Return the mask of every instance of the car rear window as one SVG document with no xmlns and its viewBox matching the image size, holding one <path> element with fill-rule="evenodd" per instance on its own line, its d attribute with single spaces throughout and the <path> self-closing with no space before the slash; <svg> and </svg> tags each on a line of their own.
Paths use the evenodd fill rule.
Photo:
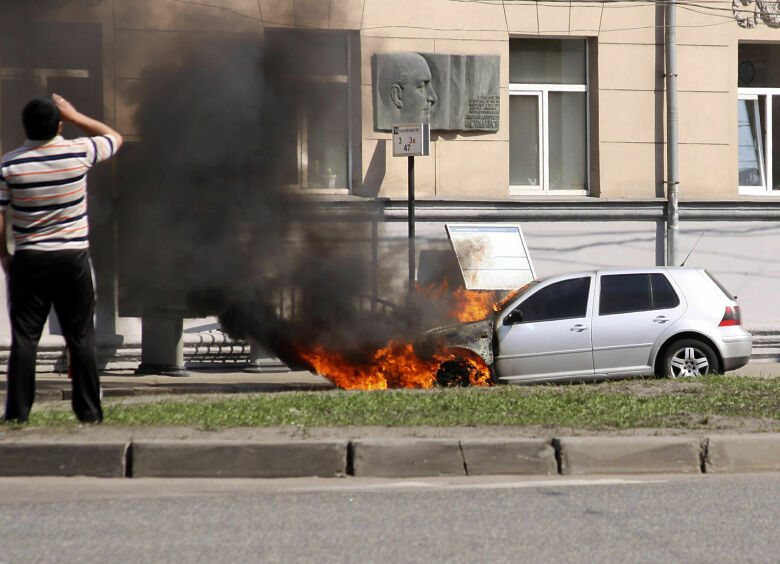
<svg viewBox="0 0 780 564">
<path fill-rule="evenodd" d="M 677 295 L 667 278 L 661 273 L 640 273 L 638 274 L 626 274 L 606 275 L 601 277 L 600 286 L 599 315 L 606 315 L 674 308 L 680 303 Z"/>
</svg>

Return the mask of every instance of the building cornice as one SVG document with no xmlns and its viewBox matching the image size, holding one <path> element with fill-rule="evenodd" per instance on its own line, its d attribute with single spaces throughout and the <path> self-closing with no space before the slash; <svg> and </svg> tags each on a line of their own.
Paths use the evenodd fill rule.
<svg viewBox="0 0 780 564">
<path fill-rule="evenodd" d="M 472 221 L 477 222 L 548 221 L 661 221 L 666 218 L 666 199 L 644 199 L 640 200 L 587 198 L 533 198 L 521 200 L 448 200 L 423 199 L 415 201 L 415 217 L 417 221 L 430 222 Z M 342 198 L 314 199 L 310 201 L 311 220 L 408 221 L 408 202 L 404 199 L 376 199 L 351 196 Z M 766 198 L 745 200 L 712 200 L 680 201 L 679 206 L 680 219 L 702 221 L 780 221 L 780 199 Z"/>
</svg>

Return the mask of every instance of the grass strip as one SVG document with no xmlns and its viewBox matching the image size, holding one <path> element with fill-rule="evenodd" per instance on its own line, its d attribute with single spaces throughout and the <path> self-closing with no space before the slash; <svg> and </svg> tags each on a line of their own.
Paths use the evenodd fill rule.
<svg viewBox="0 0 780 564">
<path fill-rule="evenodd" d="M 648 380 L 571 385 L 507 386 L 483 388 L 373 391 L 288 392 L 271 394 L 245 394 L 215 397 L 185 396 L 133 403 L 106 400 L 104 407 L 105 425 L 138 426 L 195 426 L 207 429 L 277 426 L 449 426 L 458 425 L 561 426 L 587 429 L 668 428 L 711 428 L 713 417 L 757 418 L 768 420 L 771 429 L 780 430 L 780 378 L 757 378 L 726 376 L 709 376 L 694 380 Z M 69 426 L 78 424 L 68 407 L 59 407 L 33 412 L 29 424 L 37 426 Z"/>
</svg>

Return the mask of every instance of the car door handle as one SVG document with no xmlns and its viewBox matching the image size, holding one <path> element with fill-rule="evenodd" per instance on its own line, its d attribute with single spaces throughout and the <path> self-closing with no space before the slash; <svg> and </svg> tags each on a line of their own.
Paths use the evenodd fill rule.
<svg viewBox="0 0 780 564">
<path fill-rule="evenodd" d="M 670 320 L 669 319 L 668 317 L 661 315 L 659 315 L 652 320 L 655 322 L 661 324 L 665 323 Z"/>
<path fill-rule="evenodd" d="M 582 332 L 590 328 L 586 325 L 580 324 L 576 324 L 570 328 L 570 331 L 575 332 Z"/>
</svg>

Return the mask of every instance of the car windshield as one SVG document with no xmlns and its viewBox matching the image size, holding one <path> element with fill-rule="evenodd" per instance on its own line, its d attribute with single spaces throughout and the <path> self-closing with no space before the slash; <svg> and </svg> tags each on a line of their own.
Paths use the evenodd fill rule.
<svg viewBox="0 0 780 564">
<path fill-rule="evenodd" d="M 514 303 L 516 299 L 522 296 L 530 290 L 541 282 L 541 280 L 534 280 L 523 286 L 518 290 L 514 292 L 510 292 L 503 302 L 498 304 L 497 310 L 503 310 L 508 303 Z"/>
</svg>

